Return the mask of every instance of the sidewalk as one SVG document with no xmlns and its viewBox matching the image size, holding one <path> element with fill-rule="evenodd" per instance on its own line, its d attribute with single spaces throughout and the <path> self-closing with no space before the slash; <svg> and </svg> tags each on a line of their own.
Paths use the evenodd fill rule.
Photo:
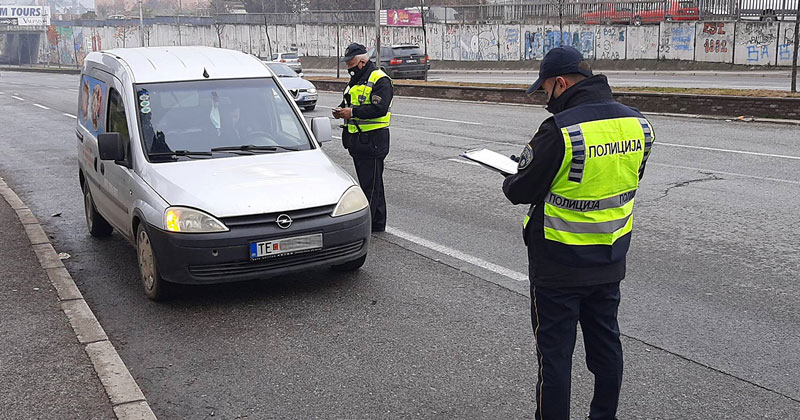
<svg viewBox="0 0 800 420">
<path fill-rule="evenodd" d="M 755 71 L 736 71 L 706 70 L 597 70 L 598 73 L 609 75 L 647 75 L 670 76 L 707 76 L 756 77 L 791 78 L 791 72 L 787 70 Z M 463 74 L 467 75 L 474 74 L 499 74 L 521 76 L 533 76 L 534 78 L 538 76 L 538 70 L 521 70 L 477 69 L 468 70 L 452 69 L 431 69 L 428 74 Z M 335 72 L 335 67 L 333 68 L 304 68 L 303 73 L 309 75 L 328 75 Z M 345 70 L 342 77 L 347 75 Z"/>
<path fill-rule="evenodd" d="M 78 341 L 66 317 L 59 306 L 58 296 L 35 254 L 27 234 L 16 213 L 4 199 L 0 197 L 0 294 L 0 320 L 0 338 L 0 397 L 1 417 L 11 419 L 116 419 L 111 403 L 83 347 Z"/>
</svg>

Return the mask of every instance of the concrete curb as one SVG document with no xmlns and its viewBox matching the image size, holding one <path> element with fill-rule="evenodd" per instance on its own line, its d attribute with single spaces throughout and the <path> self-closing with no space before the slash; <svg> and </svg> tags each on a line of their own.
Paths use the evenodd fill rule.
<svg viewBox="0 0 800 420">
<path fill-rule="evenodd" d="M 59 74 L 81 74 L 81 69 L 73 68 L 72 69 L 66 68 L 57 68 L 35 67 L 22 67 L 4 66 L 0 66 L 0 71 L 7 71 L 30 72 L 50 73 Z"/>
<path fill-rule="evenodd" d="M 10 187 L 0 177 L 0 193 L 16 213 L 27 234 L 42 267 L 56 290 L 62 310 L 68 319 L 79 341 L 88 355 L 112 405 L 113 410 L 118 420 L 155 420 L 156 418 L 140 389 L 90 308 L 50 242 L 48 237 L 31 211 Z"/>
</svg>

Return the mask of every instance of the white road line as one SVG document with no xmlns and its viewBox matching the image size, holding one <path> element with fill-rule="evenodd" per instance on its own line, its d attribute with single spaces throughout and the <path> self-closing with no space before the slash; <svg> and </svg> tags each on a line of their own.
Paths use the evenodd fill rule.
<svg viewBox="0 0 800 420">
<path fill-rule="evenodd" d="M 49 110 L 50 108 L 43 105 L 41 105 L 36 103 L 32 104 L 37 107 L 42 109 Z"/>
<path fill-rule="evenodd" d="M 75 119 L 77 119 L 77 116 L 67 113 L 62 113 L 62 115 Z"/>
<path fill-rule="evenodd" d="M 460 260 L 511 279 L 519 281 L 528 281 L 528 276 L 524 274 L 498 265 L 479 258 L 448 247 L 416 236 L 395 228 L 387 227 L 385 232 L 424 247 L 443 254 Z"/>
<path fill-rule="evenodd" d="M 0 95 L 5 94 L 4 92 L 0 91 Z"/>
<path fill-rule="evenodd" d="M 461 159 L 453 158 L 449 158 L 446 160 L 459 163 L 477 166 L 481 166 L 480 164 L 473 162 Z"/>
<path fill-rule="evenodd" d="M 15 95 L 12 95 L 12 98 L 16 99 L 20 101 L 24 101 L 24 99 Z"/>
<path fill-rule="evenodd" d="M 777 182 L 786 183 L 796 185 L 800 185 L 800 181 L 796 181 L 784 179 L 777 178 L 763 177 L 730 172 L 720 171 L 708 169 L 692 167 L 673 165 L 651 162 L 646 163 L 648 166 L 652 165 L 672 168 L 681 169 L 692 170 L 700 172 L 704 172 L 748 178 L 770 181 Z"/>
<path fill-rule="evenodd" d="M 737 150 L 716 148 L 687 145 L 659 142 L 656 138 L 656 145 L 662 145 L 666 146 L 687 148 L 723 152 L 728 153 L 743 154 L 759 156 L 772 157 L 783 158 L 787 159 L 800 160 L 800 156 L 783 155 L 754 152 Z"/>
<path fill-rule="evenodd" d="M 467 124 L 472 125 L 483 125 L 483 123 L 465 121 L 439 118 L 428 117 L 409 115 L 402 114 L 392 113 L 392 116 L 410 118 L 414 118 L 431 120 L 447 122 L 451 122 Z M 317 105 L 317 106 L 321 108 L 332 109 L 334 108 L 332 107 Z"/>
</svg>

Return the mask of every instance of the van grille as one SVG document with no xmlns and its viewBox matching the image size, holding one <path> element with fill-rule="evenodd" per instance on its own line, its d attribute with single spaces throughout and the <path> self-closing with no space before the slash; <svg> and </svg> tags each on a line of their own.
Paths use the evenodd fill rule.
<svg viewBox="0 0 800 420">
<path fill-rule="evenodd" d="M 271 224 L 275 223 L 278 216 L 282 214 L 287 214 L 295 222 L 307 218 L 329 215 L 333 212 L 335 205 L 324 206 L 285 212 L 280 212 L 222 218 L 219 220 L 230 228 L 233 227 L 246 227 Z"/>
</svg>

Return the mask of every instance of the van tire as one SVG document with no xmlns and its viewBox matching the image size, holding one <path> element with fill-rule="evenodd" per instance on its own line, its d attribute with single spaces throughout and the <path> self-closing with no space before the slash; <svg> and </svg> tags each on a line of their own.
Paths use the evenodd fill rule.
<svg viewBox="0 0 800 420">
<path fill-rule="evenodd" d="M 332 267 L 333 270 L 341 272 L 348 272 L 355 271 L 361 268 L 365 262 L 367 257 L 365 253 L 365 255 L 354 260 L 349 261 L 342 264 L 336 265 Z"/>
<path fill-rule="evenodd" d="M 108 222 L 97 210 L 93 200 L 89 186 L 85 184 L 83 188 L 85 215 L 88 230 L 91 236 L 96 237 L 107 237 L 111 235 L 113 231 L 113 227 Z"/>
<path fill-rule="evenodd" d="M 140 223 L 137 229 L 136 240 L 137 256 L 137 260 L 139 268 L 139 278 L 145 294 L 147 298 L 154 301 L 158 301 L 168 299 L 171 285 L 161 277 L 158 268 L 155 254 L 153 250 L 151 242 L 144 223 Z"/>
</svg>

